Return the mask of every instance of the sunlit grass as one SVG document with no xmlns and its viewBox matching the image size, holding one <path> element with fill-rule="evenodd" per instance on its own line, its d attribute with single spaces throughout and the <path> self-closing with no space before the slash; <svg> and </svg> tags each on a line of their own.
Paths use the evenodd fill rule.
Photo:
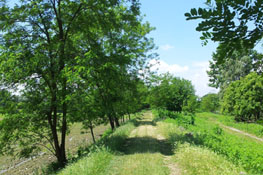
<svg viewBox="0 0 263 175">
<path fill-rule="evenodd" d="M 203 112 L 205 113 L 199 113 L 196 115 L 200 118 L 206 119 L 208 121 L 218 122 L 224 124 L 224 125 L 232 127 L 243 131 L 257 136 L 260 137 L 262 137 L 263 135 L 263 124 L 256 123 L 252 123 L 238 122 L 235 121 L 233 116 L 223 115 L 211 113 Z"/>
<path fill-rule="evenodd" d="M 191 175 L 211 175 L 209 174 L 220 175 L 222 174 L 227 175 L 231 175 L 240 174 L 241 172 L 245 172 L 242 168 L 227 160 L 224 156 L 217 154 L 208 148 L 202 147 L 195 145 L 192 141 L 192 136 L 187 130 L 168 121 L 167 123 L 163 122 L 158 122 L 158 128 L 160 133 L 169 139 L 169 140 L 174 146 L 174 150 L 175 154 L 172 158 L 173 161 L 178 164 L 182 174 Z"/>
<path fill-rule="evenodd" d="M 212 175 L 210 174 L 217 175 L 237 175 L 242 174 L 240 173 L 245 171 L 241 168 L 236 166 L 232 163 L 226 160 L 226 158 L 219 155 L 218 155 L 210 150 L 207 149 L 202 147 L 192 146 L 188 144 L 183 144 L 179 146 L 178 147 L 176 151 L 175 156 L 173 156 L 173 160 L 179 164 L 179 165 L 182 169 L 182 174 L 191 175 Z"/>
</svg>

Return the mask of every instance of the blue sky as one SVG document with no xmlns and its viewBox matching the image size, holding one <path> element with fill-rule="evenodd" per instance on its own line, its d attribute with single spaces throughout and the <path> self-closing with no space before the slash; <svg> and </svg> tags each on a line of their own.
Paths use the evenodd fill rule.
<svg viewBox="0 0 263 175">
<path fill-rule="evenodd" d="M 184 14 L 194 7 L 204 7 L 205 0 L 186 0 L 182 1 L 170 0 L 141 0 L 141 12 L 146 15 L 145 20 L 150 22 L 151 25 L 157 29 L 149 35 L 154 38 L 155 44 L 160 48 L 156 51 L 160 54 L 160 66 L 154 66 L 159 68 L 159 72 L 163 73 L 168 71 L 176 76 L 191 80 L 195 87 L 197 95 L 202 96 L 211 92 L 217 92 L 217 90 L 208 86 L 208 78 L 206 72 L 208 68 L 208 62 L 211 58 L 212 53 L 215 51 L 218 44 L 210 41 L 207 46 L 202 46 L 200 38 L 201 34 L 194 29 L 197 27 L 198 21 L 186 21 Z"/>
</svg>

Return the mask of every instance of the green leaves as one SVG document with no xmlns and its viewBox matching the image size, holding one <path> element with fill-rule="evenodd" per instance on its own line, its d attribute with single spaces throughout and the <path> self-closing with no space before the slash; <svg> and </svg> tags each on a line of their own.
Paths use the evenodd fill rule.
<svg viewBox="0 0 263 175">
<path fill-rule="evenodd" d="M 153 77 L 152 84 L 153 84 L 150 91 L 150 102 L 152 107 L 160 108 L 164 108 L 168 110 L 179 112 L 181 112 L 183 108 L 184 103 L 186 103 L 190 98 L 195 93 L 194 88 L 191 82 L 187 80 L 174 77 L 170 74 L 164 74 L 162 75 Z"/>
<path fill-rule="evenodd" d="M 185 13 L 186 19 L 189 20 L 201 19 L 201 21 L 198 25 L 196 30 L 202 32 L 207 32 L 211 33 L 211 36 L 207 36 L 203 35 L 200 40 L 205 40 L 210 39 L 221 44 L 225 46 L 225 55 L 228 57 L 232 57 L 233 51 L 238 50 L 242 51 L 241 45 L 247 49 L 252 49 L 257 42 L 262 39 L 263 19 L 263 15 L 257 15 L 262 13 L 263 7 L 263 2 L 259 0 L 253 1 L 246 0 L 238 1 L 234 0 L 224 1 L 212 1 L 210 0 L 206 3 L 208 7 L 204 8 L 192 9 L 191 8 L 190 13 Z M 256 24 L 251 28 L 251 23 Z M 222 61 L 227 58 L 221 57 Z M 206 44 L 207 40 L 203 43 Z"/>
<path fill-rule="evenodd" d="M 225 94 L 223 98 L 222 109 L 223 112 L 229 113 L 234 115 L 236 120 L 239 121 L 249 121 L 253 120 L 256 121 L 262 118 L 261 117 L 260 115 L 263 111 L 262 103 L 263 93 L 262 89 L 263 85 L 263 77 L 254 72 L 253 72 L 248 75 L 240 80 L 234 82 L 230 84 L 228 88 L 226 89 Z"/>
<path fill-rule="evenodd" d="M 87 121 L 96 124 L 108 121 L 104 118 L 106 114 L 115 115 L 115 119 L 129 112 L 133 112 L 141 107 L 139 95 L 137 85 L 142 83 L 139 79 L 139 70 L 145 70 L 147 60 L 154 57 L 151 52 L 154 47 L 153 41 L 146 36 L 154 29 L 147 23 L 143 23 L 139 11 L 139 5 L 136 0 L 131 3 L 127 1 L 107 1 L 103 0 L 93 1 L 57 1 L 26 0 L 12 8 L 0 6 L 0 31 L 1 35 L 0 50 L 0 82 L 7 87 L 21 86 L 20 101 L 14 104 L 20 107 L 11 113 L 6 111 L 11 118 L 5 120 L 10 126 L 12 121 L 22 125 L 18 127 L 22 132 L 8 132 L 8 129 L 0 128 L 0 132 L 3 136 L 0 140 L 0 151 L 5 152 L 10 145 L 15 145 L 20 141 L 22 155 L 29 154 L 47 142 L 53 150 L 60 164 L 64 165 L 66 161 L 65 144 L 68 123 L 80 121 Z M 20 123 L 15 120 L 19 115 L 23 116 Z M 32 140 L 28 139 L 27 129 Z M 6 142 L 6 138 L 10 138 L 11 142 Z M 133 108 L 128 108 L 131 103 Z M 61 133 L 61 137 L 57 136 Z"/>
<path fill-rule="evenodd" d="M 194 7 L 192 10 L 191 8 L 191 12 L 190 10 L 192 16 L 196 16 L 197 15 L 197 11 Z"/>
</svg>

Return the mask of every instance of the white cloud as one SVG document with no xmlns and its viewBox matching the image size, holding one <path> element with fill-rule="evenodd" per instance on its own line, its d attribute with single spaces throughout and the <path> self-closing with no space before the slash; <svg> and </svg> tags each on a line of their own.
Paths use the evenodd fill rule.
<svg viewBox="0 0 263 175">
<path fill-rule="evenodd" d="M 216 93 L 219 91 L 216 89 L 208 86 L 209 80 L 209 78 L 206 72 L 209 68 L 209 62 L 194 62 L 190 65 L 186 66 L 176 65 L 178 64 L 172 64 L 170 65 L 163 61 L 164 60 L 159 60 L 159 64 L 158 64 L 157 60 L 153 60 L 149 63 L 153 65 L 154 65 L 151 69 L 154 71 L 158 70 L 158 73 L 164 73 L 169 72 L 175 76 L 183 78 L 191 81 L 195 88 L 196 92 L 197 95 L 201 97 L 202 96 L 208 93 Z"/>
<path fill-rule="evenodd" d="M 165 62 L 161 60 L 155 60 L 155 59 L 150 61 L 150 64 L 153 65 L 151 69 L 151 70 L 156 71 L 157 69 L 159 73 L 163 73 L 170 72 L 172 74 L 180 73 L 185 72 L 186 72 L 190 69 L 189 68 L 188 66 L 181 66 L 176 64 L 172 64 L 170 65 Z"/>
<path fill-rule="evenodd" d="M 174 48 L 174 46 L 167 44 L 165 45 L 160 46 L 161 49 L 165 51 L 167 51 Z"/>
</svg>

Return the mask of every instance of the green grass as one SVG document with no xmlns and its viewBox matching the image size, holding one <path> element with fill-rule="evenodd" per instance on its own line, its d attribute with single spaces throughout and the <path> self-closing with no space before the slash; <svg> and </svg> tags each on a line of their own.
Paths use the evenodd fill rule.
<svg viewBox="0 0 263 175">
<path fill-rule="evenodd" d="M 223 157 L 215 153 L 208 149 L 201 147 L 196 146 L 192 146 L 188 144 L 182 144 L 178 149 L 176 152 L 176 156 L 174 156 L 174 161 L 179 163 L 178 164 L 186 171 L 183 171 L 183 174 L 190 175 L 211 175 L 209 174 L 218 175 L 238 175 L 242 172 L 244 172 L 244 170 L 243 170 L 232 163 L 228 161 Z"/>
<path fill-rule="evenodd" d="M 165 165 L 163 160 L 164 154 L 166 154 L 163 150 L 168 151 L 166 145 L 162 143 L 157 139 L 157 133 L 155 133 L 155 127 L 152 121 L 151 117 L 150 112 L 146 112 L 144 116 L 147 119 L 137 120 L 133 120 L 133 122 L 129 122 L 119 128 L 113 133 L 105 138 L 105 141 L 101 142 L 104 144 L 99 144 L 99 149 L 89 154 L 77 162 L 68 166 L 57 175 L 61 175 L 75 174 L 82 175 L 98 175 L 102 174 L 109 175 L 155 175 L 166 175 L 170 174 L 169 168 Z M 136 125 L 138 127 L 135 129 Z"/>
<path fill-rule="evenodd" d="M 120 154 L 119 151 L 121 149 L 121 145 L 123 145 L 131 130 L 135 128 L 135 122 L 131 121 L 122 126 L 117 129 L 114 133 L 110 134 L 109 130 L 103 137 L 103 139 L 98 142 L 97 145 L 92 146 L 92 150 L 90 151 L 89 149 L 87 156 L 72 164 L 67 166 L 67 167 L 57 174 L 59 175 L 63 175 L 74 174 L 82 175 L 91 174 L 89 175 L 97 174 L 95 175 L 105 174 L 106 168 L 109 164 L 115 154 Z"/>
<path fill-rule="evenodd" d="M 144 152 L 146 153 L 137 153 L 129 155 L 122 156 L 118 156 L 113 159 L 108 167 L 107 172 L 105 172 L 105 175 L 168 175 L 170 174 L 169 170 L 164 164 L 162 155 L 159 153 L 150 153 Z"/>
<path fill-rule="evenodd" d="M 243 131 L 257 136 L 259 137 L 263 137 L 263 125 L 261 124 L 255 123 L 251 123 L 237 122 L 235 121 L 233 116 L 222 115 L 218 114 L 210 113 L 204 112 L 206 113 L 198 113 L 197 116 L 205 119 L 214 121 L 219 122 L 227 126 L 229 126 Z"/>
<path fill-rule="evenodd" d="M 165 122 L 161 122 L 157 125 L 159 125 L 159 130 L 164 136 L 168 138 L 170 142 L 174 145 L 175 153 L 173 157 L 172 156 L 172 161 L 178 164 L 182 174 L 191 175 L 211 175 L 209 174 L 220 175 L 222 174 L 227 175 L 237 175 L 241 172 L 245 172 L 241 167 L 227 160 L 226 157 L 216 153 L 213 151 L 202 146 L 198 146 L 191 141 L 192 136 L 187 134 L 188 132 L 187 130 L 181 127 L 176 125 L 172 122 L 176 121 L 172 119 L 166 119 Z"/>
<path fill-rule="evenodd" d="M 56 161 L 56 158 L 48 152 L 45 152 L 47 153 L 33 160 L 27 162 L 16 168 L 14 168 L 8 171 L 7 174 L 14 174 L 18 175 L 31 174 L 33 173 L 38 174 L 42 174 L 44 170 L 45 172 L 46 170 L 48 165 L 51 163 Z M 86 146 L 91 144 L 92 140 L 91 135 L 89 131 L 81 135 L 82 131 L 82 125 L 79 123 L 75 123 L 75 124 L 71 126 L 71 131 L 67 137 L 66 138 L 66 147 L 68 155 L 70 157 L 69 155 L 75 155 L 78 150 L 80 145 Z M 27 159 L 19 159 L 15 157 L 11 156 L 0 156 L 0 170 L 6 169 L 13 166 L 18 163 Z M 109 127 L 110 126 L 99 125 L 101 126 L 97 126 L 94 130 L 95 136 L 98 139 Z M 45 150 L 43 149 L 43 151 L 47 151 Z"/>
<path fill-rule="evenodd" d="M 190 135 L 184 134 L 186 135 L 181 135 L 175 132 L 174 134 L 170 135 L 170 139 L 174 142 L 189 143 L 193 145 L 199 146 L 203 146 L 211 150 L 220 155 L 227 157 L 228 160 L 232 162 L 238 166 L 242 166 L 245 170 L 252 174 L 263 174 L 263 144 L 259 142 L 252 138 L 232 132 L 227 129 L 222 129 L 216 120 L 214 120 L 206 116 L 203 117 L 199 114 L 196 118 L 195 125 L 188 125 L 187 129 L 184 130 L 191 133 Z M 178 125 L 177 120 L 171 119 L 166 119 L 164 122 L 173 124 Z"/>
<path fill-rule="evenodd" d="M 112 159 L 113 158 L 113 154 L 108 150 L 105 148 L 102 148 L 98 149 L 89 156 L 82 159 L 78 161 L 78 162 L 68 166 L 58 174 L 61 175 L 75 175 L 73 174 L 80 175 L 84 175 L 88 174 L 93 175 L 98 175 L 105 174 L 107 167 L 109 163 Z"/>
</svg>

